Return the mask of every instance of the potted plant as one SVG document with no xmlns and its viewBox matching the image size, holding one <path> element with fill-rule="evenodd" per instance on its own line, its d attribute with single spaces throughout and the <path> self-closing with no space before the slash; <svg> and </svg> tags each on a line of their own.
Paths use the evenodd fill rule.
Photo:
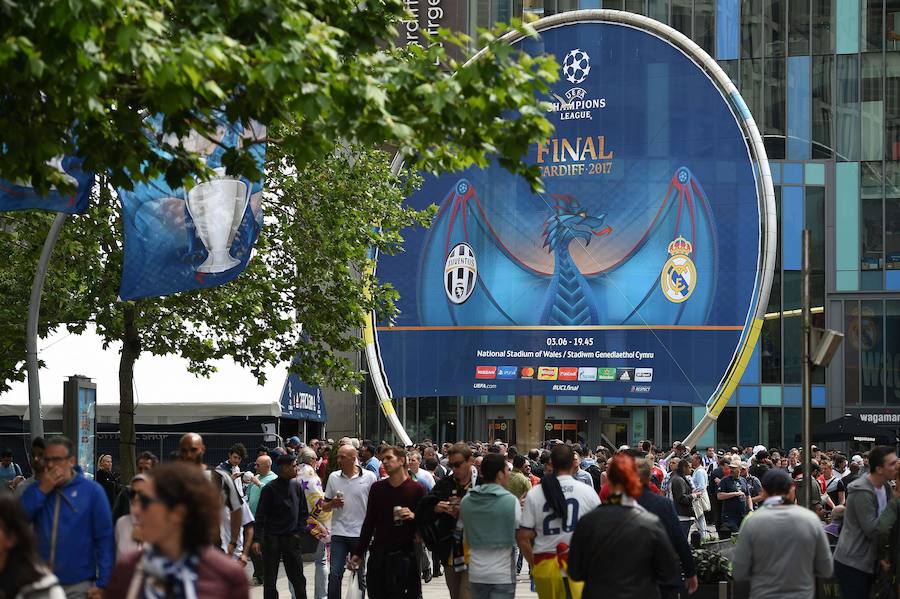
<svg viewBox="0 0 900 599">
<path fill-rule="evenodd" d="M 685 593 L 681 593 L 682 599 L 729 599 L 746 599 L 749 595 L 749 586 L 742 584 L 735 584 L 732 578 L 732 568 L 729 559 L 719 552 L 711 549 L 698 548 L 692 551 L 699 585 L 696 593 L 689 596 Z"/>
</svg>

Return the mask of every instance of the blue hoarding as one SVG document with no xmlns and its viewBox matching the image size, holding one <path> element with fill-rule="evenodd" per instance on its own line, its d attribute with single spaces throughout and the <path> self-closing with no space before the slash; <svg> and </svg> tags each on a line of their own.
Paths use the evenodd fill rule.
<svg viewBox="0 0 900 599">
<path fill-rule="evenodd" d="M 541 30 L 540 39 L 524 39 L 516 44 L 528 54 L 553 54 L 561 65 L 559 81 L 553 85 L 546 109 L 557 129 L 548 140 L 531 148 L 526 159 L 540 168 L 545 192 L 532 194 L 526 183 L 496 165 L 426 178 L 422 187 L 407 200 L 416 209 L 436 204 L 440 207 L 430 229 L 406 231 L 406 253 L 379 258 L 376 274 L 400 292 L 400 317 L 377 327 L 377 345 L 386 380 L 393 397 L 439 395 L 563 395 L 629 397 L 706 404 L 745 353 L 764 283 L 766 207 L 759 185 L 758 161 L 747 141 L 739 96 L 725 93 L 691 57 L 661 36 L 621 23 L 595 21 L 563 24 Z"/>
<path fill-rule="evenodd" d="M 125 241 L 120 297 L 125 300 L 165 295 L 187 290 L 212 287 L 232 281 L 245 269 L 262 225 L 262 209 L 263 181 L 251 181 L 226 174 L 221 160 L 227 148 L 248 145 L 261 171 L 264 165 L 265 143 L 265 127 L 255 123 L 246 126 L 222 121 L 214 138 L 206 138 L 194 132 L 181 142 L 185 148 L 204 157 L 207 165 L 217 173 L 214 178 L 184 187 L 172 188 L 162 176 L 146 183 L 135 183 L 133 190 L 119 189 L 118 194 L 122 204 Z M 158 127 L 159 117 L 154 117 L 147 124 Z"/>
<path fill-rule="evenodd" d="M 280 401 L 282 412 L 282 417 L 287 418 L 317 422 L 326 422 L 327 414 L 322 391 L 320 387 L 314 387 L 305 383 L 295 374 L 289 373 L 285 381 Z"/>
</svg>

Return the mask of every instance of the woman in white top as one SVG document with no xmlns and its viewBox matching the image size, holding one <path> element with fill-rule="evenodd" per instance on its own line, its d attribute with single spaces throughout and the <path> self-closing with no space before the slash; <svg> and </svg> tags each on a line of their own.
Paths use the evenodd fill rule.
<svg viewBox="0 0 900 599">
<path fill-rule="evenodd" d="M 142 474 L 138 474 L 131 481 L 129 495 L 131 502 L 129 513 L 122 516 L 116 521 L 115 528 L 116 556 L 117 560 L 122 556 L 142 547 L 143 544 L 140 539 L 140 532 L 139 528 L 135 528 L 135 506 L 134 497 L 139 493 L 146 490 L 148 483 L 147 477 Z"/>
</svg>

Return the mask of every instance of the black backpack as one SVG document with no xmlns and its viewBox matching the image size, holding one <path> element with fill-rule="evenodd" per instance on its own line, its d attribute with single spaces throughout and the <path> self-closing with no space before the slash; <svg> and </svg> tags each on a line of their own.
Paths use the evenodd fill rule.
<svg viewBox="0 0 900 599">
<path fill-rule="evenodd" d="M 601 476 L 602 472 L 597 464 L 591 464 L 585 469 L 587 473 L 591 476 L 594 488 L 597 493 L 599 493 L 601 486 Z"/>
</svg>

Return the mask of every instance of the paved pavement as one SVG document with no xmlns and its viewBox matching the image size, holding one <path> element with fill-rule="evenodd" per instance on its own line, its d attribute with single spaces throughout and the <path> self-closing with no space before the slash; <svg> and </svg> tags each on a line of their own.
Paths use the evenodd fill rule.
<svg viewBox="0 0 900 599">
<path fill-rule="evenodd" d="M 433 579 L 429 584 L 423 584 L 423 599 L 449 599 L 449 593 L 443 577 Z M 530 583 L 527 574 L 527 566 L 526 564 L 523 573 L 519 576 L 516 593 L 516 599 L 537 599 L 537 594 L 530 590 Z M 305 564 L 304 572 L 307 582 L 307 599 L 319 599 L 314 596 L 314 583 L 313 579 L 314 569 L 312 564 Z M 280 599 L 287 599 L 291 597 L 288 587 L 288 581 L 284 573 L 282 565 L 278 582 L 278 590 Z M 263 599 L 263 586 L 251 587 L 250 599 Z M 346 591 L 346 584 L 347 578 L 345 574 L 345 585 L 343 590 Z M 252 566 L 248 566 L 248 571 L 252 572 Z"/>
</svg>

